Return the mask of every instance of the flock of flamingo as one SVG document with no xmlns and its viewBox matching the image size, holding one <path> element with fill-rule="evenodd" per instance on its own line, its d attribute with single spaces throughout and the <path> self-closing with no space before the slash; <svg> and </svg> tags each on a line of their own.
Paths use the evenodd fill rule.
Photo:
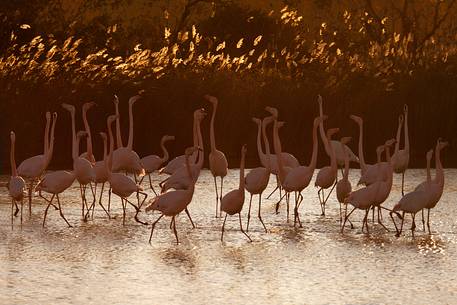
<svg viewBox="0 0 457 305">
<path fill-rule="evenodd" d="M 290 196 L 293 195 L 293 206 L 294 226 L 302 227 L 299 210 L 303 198 L 302 191 L 310 186 L 316 168 L 319 133 L 331 165 L 319 169 L 314 184 L 318 189 L 318 196 L 322 215 L 325 215 L 327 202 L 334 188 L 340 207 L 339 217 L 342 234 L 347 222 L 353 227 L 350 217 L 356 209 L 364 211 L 362 232 L 369 233 L 368 222 L 369 210 L 373 212 L 372 223 L 377 210 L 377 223 L 388 231 L 382 220 L 382 210 L 388 210 L 395 227 L 397 237 L 402 233 L 405 213 L 412 215 L 411 229 L 413 236 L 416 228 L 415 217 L 418 212 L 422 212 L 422 224 L 425 232 L 424 210 L 427 209 L 426 223 L 430 234 L 430 210 L 440 201 L 444 185 L 444 174 L 439 152 L 448 144 L 438 138 L 435 149 L 426 152 L 427 178 L 411 192 L 404 194 L 404 174 L 408 167 L 410 148 L 408 130 L 408 106 L 404 106 L 403 114 L 399 116 L 396 137 L 386 141 L 376 149 L 377 161 L 374 165 L 365 163 L 363 145 L 363 118 L 353 115 L 349 117 L 359 126 L 358 157 L 347 147 L 352 137 L 341 137 L 339 141 L 331 139 L 340 129 L 334 128 L 325 130 L 324 122 L 328 117 L 323 114 L 322 97 L 318 97 L 319 115 L 314 119 L 312 131 L 312 155 L 308 165 L 301 165 L 293 155 L 282 151 L 279 130 L 285 123 L 278 120 L 278 110 L 270 106 L 264 109 L 270 114 L 263 119 L 251 118 L 257 127 L 257 152 L 262 166 L 252 169 L 245 175 L 246 144 L 241 147 L 239 187 L 223 195 L 224 178 L 227 174 L 228 162 L 223 152 L 217 149 L 214 125 L 218 99 L 206 94 L 205 98 L 212 106 L 210 137 L 209 167 L 214 179 L 216 199 L 215 216 L 220 218 L 225 211 L 221 232 L 222 242 L 227 215 L 238 215 L 241 232 L 252 242 L 248 233 L 253 195 L 258 195 L 258 218 L 264 230 L 268 232 L 261 215 L 262 197 L 272 174 L 276 176 L 277 187 L 268 198 L 278 189 L 280 198 L 276 204 L 276 213 L 279 212 L 281 201 L 285 201 L 288 223 Z M 169 155 L 165 146 L 166 142 L 174 140 L 173 136 L 164 135 L 160 143 L 164 156 L 151 155 L 140 158 L 133 148 L 133 105 L 142 97 L 138 95 L 129 99 L 129 134 L 126 146 L 121 139 L 119 101 L 116 95 L 114 100 L 115 114 L 107 117 L 107 132 L 100 133 L 104 146 L 103 160 L 96 161 L 92 149 L 93 138 L 86 113 L 96 104 L 91 102 L 82 105 L 83 131 L 76 131 L 75 122 L 76 108 L 68 103 L 61 105 L 71 116 L 73 170 L 45 171 L 53 156 L 55 128 L 58 114 L 47 112 L 43 153 L 26 159 L 16 169 L 15 154 L 15 133 L 11 131 L 11 152 L 10 157 L 12 174 L 8 184 L 9 193 L 11 197 L 11 224 L 20 211 L 21 225 L 24 196 L 28 192 L 28 209 L 31 216 L 32 196 L 37 192 L 47 203 L 43 219 L 43 228 L 50 206 L 58 210 L 62 219 L 71 227 L 63 213 L 59 195 L 70 187 L 76 180 L 79 184 L 81 199 L 81 217 L 85 221 L 93 217 L 97 202 L 109 219 L 112 192 L 120 198 L 123 211 L 123 225 L 125 222 L 127 205 L 135 209 L 134 220 L 142 224 L 149 225 L 138 217 L 148 196 L 141 185 L 147 175 L 150 189 L 155 196 L 146 203 L 145 212 L 157 211 L 161 214 L 151 225 L 150 243 L 155 226 L 163 216 L 171 217 L 170 227 L 179 243 L 176 227 L 176 216 L 184 211 L 195 229 L 188 207 L 193 198 L 195 186 L 204 162 L 204 144 L 200 125 L 206 114 L 205 109 L 197 109 L 193 114 L 193 146 L 186 149 L 183 155 L 176 157 L 168 162 Z M 391 210 L 383 205 L 391 192 L 394 173 L 402 174 L 402 197 Z M 360 163 L 361 175 L 357 189 L 353 190 L 349 177 L 350 162 Z M 245 190 L 250 194 L 246 230 L 243 230 L 241 215 L 245 200 Z M 156 172 L 169 175 L 159 184 L 160 193 L 153 188 L 151 174 Z M 272 124 L 273 128 L 272 136 L 274 153 L 271 153 L 267 126 Z M 107 207 L 102 201 L 105 184 L 109 184 Z M 435 151 L 435 178 L 431 177 L 430 166 Z M 85 138 L 87 151 L 80 153 L 80 142 Z M 404 131 L 404 149 L 399 149 L 402 127 Z M 342 172 L 342 178 L 338 179 L 338 167 Z M 398 226 L 394 216 L 402 221 Z M 50 194 L 50 199 L 45 197 L 42 193 Z M 115 140 L 112 124 L 115 123 Z M 134 194 L 137 200 L 129 199 Z M 348 214 L 348 205 L 353 206 Z M 221 180 L 218 186 L 217 177 Z"/>
</svg>

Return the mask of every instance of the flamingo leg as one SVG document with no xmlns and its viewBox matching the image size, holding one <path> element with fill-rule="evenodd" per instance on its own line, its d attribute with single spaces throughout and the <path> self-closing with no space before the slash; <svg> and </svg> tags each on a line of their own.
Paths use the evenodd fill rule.
<svg viewBox="0 0 457 305">
<path fill-rule="evenodd" d="M 126 208 L 126 204 L 124 204 L 124 198 L 121 197 L 121 202 L 123 210 L 123 225 L 125 225 Z"/>
<path fill-rule="evenodd" d="M 23 216 L 23 202 L 24 204 L 23 199 L 21 199 L 21 207 L 20 214 L 21 212 L 20 216 L 21 226 L 22 228 Z"/>
<path fill-rule="evenodd" d="M 411 228 L 412 236 L 414 239 L 415 235 L 414 235 L 415 233 L 415 227 L 416 229 L 415 219 L 416 213 L 413 213 L 411 214 L 412 218 L 412 223 Z"/>
<path fill-rule="evenodd" d="M 149 243 L 151 243 L 153 232 L 156 224 L 164 215 L 162 214 L 157 220 L 152 223 L 150 236 L 149 241 Z"/>
<path fill-rule="evenodd" d="M 85 212 L 84 203 L 84 198 L 82 185 L 80 183 L 79 189 L 80 187 L 80 194 L 82 202 L 82 217 L 84 220 L 85 216 L 84 210 Z"/>
<path fill-rule="evenodd" d="M 101 190 L 100 194 L 98 204 L 99 202 L 99 204 L 107 215 L 108 217 L 108 219 L 110 219 L 110 215 L 108 211 L 104 206 L 102 203 L 102 197 L 104 189 L 105 181 L 104 183 L 103 181 Z"/>
<path fill-rule="evenodd" d="M 279 214 L 279 207 L 280 203 L 282 200 L 286 195 L 287 194 L 285 194 L 281 196 L 279 200 L 276 204 L 275 211 L 276 214 Z"/>
<path fill-rule="evenodd" d="M 221 203 L 223 195 L 222 196 L 223 190 L 223 185 L 224 177 L 221 177 L 221 186 L 219 196 L 219 217 L 222 217 L 222 207 Z"/>
<path fill-rule="evenodd" d="M 56 194 L 57 202 L 58 202 L 59 212 L 62 219 L 63 217 L 63 219 L 67 224 L 70 228 L 71 227 L 73 226 L 68 222 L 63 213 L 62 210 L 59 198 L 59 196 L 60 195 Z"/>
<path fill-rule="evenodd" d="M 266 199 L 270 199 L 270 198 L 276 191 L 277 190 L 279 189 L 279 185 L 278 183 L 274 190 L 266 197 Z"/>
<path fill-rule="evenodd" d="M 427 216 L 427 225 L 429 234 L 431 234 L 430 226 L 429 219 L 430 213 L 430 209 L 428 209 Z"/>
<path fill-rule="evenodd" d="M 389 214 L 394 224 L 396 232 L 396 235 L 399 235 L 399 231 L 395 221 L 393 217 L 393 212 L 390 212 Z"/>
<path fill-rule="evenodd" d="M 324 217 L 325 215 L 325 207 L 326 203 L 328 200 L 330 196 L 337 184 L 337 178 L 336 180 L 332 187 L 327 196 L 323 202 L 323 208 L 324 206 L 323 212 L 324 210 Z M 324 195 L 321 197 L 324 198 Z M 322 190 L 322 194 L 324 194 L 323 192 Z"/>
<path fill-rule="evenodd" d="M 16 201 L 14 200 L 13 200 L 16 210 L 15 209 L 14 216 L 16 217 L 19 212 L 19 208 Z"/>
<path fill-rule="evenodd" d="M 402 172 L 402 196 L 404 196 L 404 180 L 405 172 Z"/>
<path fill-rule="evenodd" d="M 251 243 L 252 241 L 252 240 L 247 233 L 243 230 L 242 226 L 241 213 L 238 213 L 239 217 L 239 221 L 240 227 L 241 232 L 248 238 Z"/>
<path fill-rule="evenodd" d="M 172 217 L 173 221 L 173 231 L 176 238 L 176 244 L 179 245 L 179 241 L 177 233 L 176 226 L 175 216 Z"/>
<path fill-rule="evenodd" d="M 380 224 L 388 233 L 389 231 L 389 230 L 381 221 L 382 218 L 380 217 L 381 211 L 381 209 L 378 205 L 377 214 L 377 220 L 378 224 Z"/>
<path fill-rule="evenodd" d="M 298 209 L 303 197 L 302 198 L 301 192 L 295 192 L 295 200 L 294 217 L 294 228 L 297 220 L 298 223 L 300 228 L 302 228 L 302 224 L 300 219 Z"/>
<path fill-rule="evenodd" d="M 48 200 L 40 194 L 40 198 L 41 196 L 47 203 L 48 201 L 48 204 L 45 210 L 45 212 L 42 225 L 44 228 L 45 224 L 45 223 L 49 207 L 50 207 L 55 196 L 55 194 L 53 194 L 50 200 Z"/>
<path fill-rule="evenodd" d="M 186 206 L 185 210 L 185 214 L 186 213 L 191 223 L 193 228 L 197 228 L 196 227 L 187 208 Z"/>
<path fill-rule="evenodd" d="M 404 216 L 405 212 L 403 212 L 402 215 L 402 221 L 400 226 L 400 230 L 398 231 L 396 236 L 399 237 L 401 235 L 403 227 L 404 221 Z"/>
<path fill-rule="evenodd" d="M 346 215 L 347 210 L 347 206 L 346 204 L 346 209 L 344 222 L 343 222 L 341 230 L 341 233 L 343 233 L 346 221 L 349 219 L 350 215 L 354 212 L 356 208 L 355 207 L 351 210 L 349 214 Z"/>
<path fill-rule="evenodd" d="M 223 242 L 223 238 L 224 234 L 225 225 L 227 217 L 228 214 L 226 213 L 222 227 L 221 232 L 221 242 Z"/>
<path fill-rule="evenodd" d="M 14 213 L 13 213 L 15 202 L 14 204 L 14 200 L 15 199 L 11 198 L 11 228 L 13 231 L 13 221 L 14 215 L 13 217 Z"/>
<path fill-rule="evenodd" d="M 137 206 L 135 205 L 126 198 L 123 199 L 126 201 L 125 205 L 126 207 L 127 203 L 128 203 L 135 208 L 136 212 L 136 213 L 134 217 L 135 221 L 139 223 L 144 225 L 148 225 L 148 223 L 140 220 L 139 221 L 138 214 L 140 211 L 140 209 L 147 197 L 147 194 L 143 192 L 137 192 L 137 196 L 139 197 L 139 193 L 140 194 L 144 195 L 144 197 L 141 203 Z"/>
<path fill-rule="evenodd" d="M 154 188 L 152 184 L 151 178 L 151 174 L 149 172 L 148 174 L 149 184 L 151 189 L 156 196 L 158 195 Z M 140 182 L 140 184 L 143 179 L 145 177 L 143 176 Z"/>
<path fill-rule="evenodd" d="M 251 193 L 250 195 L 249 206 L 247 218 L 247 223 L 246 230 L 248 233 L 249 229 L 250 217 L 251 207 L 252 199 L 253 195 Z"/>
<path fill-rule="evenodd" d="M 286 192 L 285 195 L 286 193 L 286 198 L 287 214 L 287 223 L 289 223 L 289 205 L 290 193 Z"/>
<path fill-rule="evenodd" d="M 421 216 L 423 226 L 423 230 L 425 233 L 425 220 L 424 213 L 424 209 L 421 210 L 421 214 L 422 218 Z"/>
<path fill-rule="evenodd" d="M 29 213 L 29 217 L 31 217 L 31 210 L 32 212 L 31 208 L 32 200 L 33 188 L 34 180 L 32 179 L 31 178 L 28 190 L 28 203 Z"/>
<path fill-rule="evenodd" d="M 365 216 L 363 220 L 362 232 L 363 234 L 364 225 L 365 225 L 367 232 L 368 235 L 369 233 L 368 222 L 367 218 L 368 220 L 369 209 L 370 211 L 369 207 L 366 211 Z"/>
<path fill-rule="evenodd" d="M 214 182 L 216 194 L 216 216 L 214 217 L 218 218 L 218 210 L 219 212 L 218 203 L 219 200 L 218 191 L 216 177 L 217 176 L 212 177 L 214 178 Z"/>
<path fill-rule="evenodd" d="M 108 213 L 110 212 L 111 196 L 112 190 L 111 185 L 108 192 L 108 198 L 109 196 L 108 201 Z"/>
<path fill-rule="evenodd" d="M 259 202 L 258 213 L 258 217 L 264 228 L 266 234 L 267 232 L 267 230 L 265 225 L 262 219 L 261 214 L 261 199 L 262 195 L 261 197 L 262 194 L 259 194 Z"/>
</svg>

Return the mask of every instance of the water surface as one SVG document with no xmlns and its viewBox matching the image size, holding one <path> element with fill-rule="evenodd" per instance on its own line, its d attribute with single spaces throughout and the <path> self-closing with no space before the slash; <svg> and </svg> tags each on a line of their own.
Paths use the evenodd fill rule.
<svg viewBox="0 0 457 305">
<path fill-rule="evenodd" d="M 42 200 L 34 198 L 32 218 L 25 209 L 22 229 L 18 218 L 11 229 L 9 199 L 5 187 L 0 189 L 0 304 L 61 304 L 65 303 L 94 304 L 290 304 L 394 304 L 404 303 L 433 304 L 451 304 L 457 301 L 457 214 L 456 210 L 457 186 L 457 170 L 446 170 L 446 185 L 443 198 L 431 215 L 433 235 L 422 232 L 420 219 L 416 238 L 411 237 L 409 215 L 405 224 L 405 234 L 399 238 L 394 237 L 394 228 L 386 212 L 384 219 L 390 232 L 370 223 L 370 236 L 361 232 L 362 211 L 354 214 L 355 229 L 339 234 L 338 206 L 335 195 L 330 196 L 326 216 L 321 218 L 316 189 L 310 186 L 304 193 L 304 199 L 300 211 L 304 228 L 298 230 L 286 222 L 285 205 L 281 206 L 280 214 L 274 215 L 274 206 L 278 195 L 267 201 L 263 195 L 262 214 L 269 233 L 264 233 L 257 217 L 257 197 L 254 198 L 253 215 L 249 233 L 254 242 L 250 243 L 238 229 L 238 218 L 234 216 L 227 221 L 224 243 L 220 242 L 221 219 L 214 219 L 215 200 L 213 179 L 208 171 L 203 171 L 197 184 L 194 199 L 189 209 L 198 228 L 193 230 L 184 213 L 177 220 L 177 228 L 181 243 L 177 246 L 167 218 L 159 222 L 154 233 L 152 244 L 148 243 L 150 228 L 133 221 L 133 208 L 129 208 L 127 223 L 123 227 L 120 201 L 116 197 L 111 204 L 116 219 L 108 220 L 98 207 L 93 221 L 81 222 L 79 190 L 76 184 L 61 196 L 64 213 L 74 228 L 68 228 L 56 211 L 50 209 L 45 229 L 41 225 L 45 206 Z M 425 178 L 425 170 L 408 170 L 406 177 L 407 189 L 411 189 Z M 400 176 L 395 176 L 392 194 L 385 206 L 391 207 L 400 197 Z M 224 184 L 227 190 L 238 186 L 238 170 L 231 170 Z M 150 222 L 159 215 L 141 213 L 139 217 Z M 354 169 L 350 174 L 353 185 L 360 173 Z M 242 213 L 245 226 L 249 196 Z M 272 177 L 267 194 L 276 183 Z M 7 176 L 0 177 L 2 186 L 7 182 Z"/>
</svg>

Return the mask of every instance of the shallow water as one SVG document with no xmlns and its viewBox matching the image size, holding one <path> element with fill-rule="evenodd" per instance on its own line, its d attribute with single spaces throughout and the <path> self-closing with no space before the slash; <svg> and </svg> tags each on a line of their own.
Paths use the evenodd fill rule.
<svg viewBox="0 0 457 305">
<path fill-rule="evenodd" d="M 44 201 L 34 198 L 31 220 L 25 208 L 23 226 L 17 218 L 11 229 L 9 200 L 5 187 L 0 189 L 0 304 L 61 304 L 66 303 L 127 304 L 210 304 L 397 304 L 401 303 L 436 304 L 448 304 L 457 302 L 457 216 L 455 199 L 457 194 L 457 170 L 446 170 L 446 187 L 441 201 L 431 215 L 433 235 L 422 232 L 420 220 L 416 219 L 418 229 L 415 239 L 410 234 L 410 216 L 406 218 L 404 235 L 399 238 L 394 237 L 394 228 L 386 212 L 383 219 L 391 232 L 386 232 L 378 225 L 370 225 L 370 235 L 361 233 L 362 212 L 354 212 L 354 230 L 347 228 L 344 234 L 339 233 L 338 205 L 334 194 L 330 197 L 326 216 L 321 218 L 316 189 L 312 186 L 306 190 L 300 210 L 303 228 L 298 230 L 286 222 L 285 206 L 281 205 L 280 214 L 274 215 L 274 206 L 277 196 L 270 200 L 263 199 L 262 216 L 270 233 L 264 233 L 257 218 L 257 200 L 255 196 L 249 233 L 254 242 L 250 243 L 238 229 L 238 219 L 235 215 L 227 220 L 224 242 L 220 242 L 221 219 L 214 219 L 214 183 L 208 171 L 203 171 L 197 184 L 194 199 L 189 208 L 197 228 L 193 230 L 184 213 L 177 219 L 177 229 L 181 244 L 177 245 L 167 219 L 163 218 L 156 227 L 151 245 L 148 241 L 150 229 L 133 221 L 133 208 L 128 208 L 127 226 L 122 226 L 121 202 L 116 198 L 112 203 L 112 212 L 117 218 L 109 221 L 98 206 L 93 221 L 81 222 L 80 217 L 79 189 L 75 186 L 61 195 L 64 214 L 74 227 L 69 229 L 56 211 L 50 208 L 45 229 L 41 225 L 45 206 Z M 406 177 L 407 190 L 425 179 L 425 170 L 408 170 Z M 391 207 L 400 196 L 401 177 L 396 175 L 392 194 L 385 206 Z M 237 187 L 239 171 L 231 170 L 224 184 L 226 190 Z M 141 213 L 140 218 L 150 222 L 159 215 Z M 358 177 L 358 171 L 354 170 L 350 172 L 353 185 Z M 247 195 L 243 215 L 243 225 L 245 225 L 248 199 Z M 264 199 L 276 182 L 272 177 Z M 2 186 L 7 182 L 7 176 L 0 177 Z"/>
</svg>

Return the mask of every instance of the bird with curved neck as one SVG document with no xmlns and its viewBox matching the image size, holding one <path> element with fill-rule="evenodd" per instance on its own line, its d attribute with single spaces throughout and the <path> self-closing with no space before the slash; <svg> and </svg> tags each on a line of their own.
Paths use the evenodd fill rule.
<svg viewBox="0 0 457 305">
<path fill-rule="evenodd" d="M 75 122 L 75 107 L 69 104 L 63 103 L 62 106 L 65 110 L 69 111 L 71 116 L 72 144 L 72 148 L 73 168 L 76 179 L 79 183 L 82 206 L 81 210 L 82 212 L 82 217 L 85 221 L 87 219 L 89 211 L 89 206 L 87 202 L 86 194 L 87 186 L 89 185 L 93 198 L 92 205 L 95 203 L 96 199 L 94 191 L 91 182 L 95 182 L 95 172 L 93 166 L 91 162 L 84 158 L 79 156 L 79 142 L 77 142 L 77 138 Z M 87 212 L 84 210 L 87 209 Z M 87 131 L 85 134 L 87 135 Z"/>
<path fill-rule="evenodd" d="M 221 241 L 223 241 L 226 220 L 228 215 L 233 215 L 238 214 L 239 221 L 240 227 L 240 231 L 247 237 L 250 242 L 252 242 L 252 240 L 247 233 L 243 230 L 241 216 L 241 212 L 244 204 L 245 196 L 245 179 L 244 175 L 245 159 L 246 152 L 247 150 L 246 145 L 243 145 L 241 149 L 240 174 L 239 181 L 239 185 L 238 189 L 233 190 L 229 192 L 224 195 L 221 201 L 221 210 L 226 213 L 222 227 L 221 232 Z"/>
<path fill-rule="evenodd" d="M 198 141 L 197 144 L 202 149 L 198 150 L 196 163 L 192 163 L 191 160 L 192 156 L 191 155 L 189 161 L 191 164 L 191 170 L 193 178 L 192 180 L 189 180 L 186 167 L 182 167 L 177 170 L 170 176 L 158 184 L 161 188 L 161 193 L 165 192 L 172 188 L 175 189 L 185 189 L 189 188 L 190 184 L 195 184 L 197 181 L 201 170 L 203 166 L 204 158 L 203 142 L 202 135 L 200 127 L 202 121 L 206 115 L 205 109 L 199 109 L 195 111 L 196 125 L 196 132 Z"/>
<path fill-rule="evenodd" d="M 343 178 L 337 182 L 336 188 L 336 192 L 337 198 L 340 204 L 340 222 L 342 222 L 342 203 L 344 203 L 344 200 L 349 194 L 352 190 L 352 186 L 349 180 L 349 169 L 350 171 L 349 164 L 349 154 L 346 154 L 345 157 L 344 169 Z M 345 145 L 351 141 L 351 137 L 341 137 L 340 142 L 343 150 L 344 145 Z"/>
<path fill-rule="evenodd" d="M 161 140 L 160 144 L 163 154 L 162 158 L 157 155 L 148 155 L 142 158 L 141 159 L 141 163 L 149 179 L 149 184 L 152 191 L 153 191 L 156 196 L 157 194 L 152 184 L 151 178 L 151 174 L 160 168 L 161 165 L 168 161 L 169 157 L 169 153 L 165 146 L 166 142 L 174 140 L 175 138 L 174 136 L 164 135 Z M 140 181 L 140 185 L 141 184 L 145 176 L 143 176 Z"/>
<path fill-rule="evenodd" d="M 145 175 L 145 173 L 140 161 L 138 154 L 133 150 L 134 122 L 133 110 L 133 106 L 141 97 L 139 94 L 130 98 L 128 102 L 129 110 L 129 133 L 127 146 L 123 146 L 120 132 L 120 128 L 119 119 L 116 119 L 117 142 L 118 148 L 114 150 L 113 159 L 113 165 L 112 172 L 118 172 L 123 171 L 134 174 L 135 182 L 138 176 L 141 177 Z M 116 96 L 115 100 L 116 116 L 119 112 L 118 107 L 118 100 Z"/>
<path fill-rule="evenodd" d="M 295 168 L 291 168 L 282 184 L 285 192 L 289 194 L 293 192 L 295 196 L 294 221 L 294 227 L 298 223 L 300 228 L 302 225 L 300 219 L 298 210 L 301 203 L 303 199 L 302 192 L 306 187 L 308 187 L 312 179 L 316 166 L 317 162 L 318 148 L 318 138 L 317 131 L 321 121 L 326 119 L 326 115 L 322 117 L 316 117 L 313 122 L 312 135 L 312 153 L 310 161 L 308 166 L 300 166 Z"/>
<path fill-rule="evenodd" d="M 280 194 L 279 198 L 283 198 L 282 193 L 282 188 L 279 179 L 278 174 L 279 176 L 278 163 L 276 158 L 276 154 L 270 154 L 270 165 L 271 171 L 276 177 L 276 187 L 267 197 L 268 200 L 278 189 Z M 300 166 L 298 161 L 292 154 L 282 151 L 282 148 L 280 144 L 281 151 L 281 155 L 282 161 L 285 167 L 294 168 Z M 274 121 L 273 115 L 263 119 L 262 124 L 262 136 L 266 145 L 269 149 L 270 145 L 267 134 L 267 129 L 268 125 Z M 283 126 L 279 123 L 279 127 Z M 277 209 L 275 213 L 278 213 Z M 279 204 L 276 206 L 279 207 Z"/>
<path fill-rule="evenodd" d="M 437 141 L 435 149 L 435 176 L 430 182 L 426 181 L 418 185 L 415 189 L 415 191 L 420 190 L 425 190 L 429 189 L 429 195 L 430 193 L 429 201 L 426 206 L 427 212 L 427 225 L 429 234 L 431 234 L 429 218 L 430 218 L 430 210 L 435 207 L 441 198 L 444 188 L 445 179 L 443 167 L 441 161 L 441 150 L 448 146 L 448 142 L 444 142 L 440 137 Z"/>
<path fill-rule="evenodd" d="M 271 162 L 270 157 L 270 151 L 268 145 L 266 148 L 267 153 L 266 154 L 263 152 L 261 136 L 262 131 L 261 129 L 262 121 L 257 118 L 252 118 L 252 120 L 257 126 L 257 149 L 259 158 L 261 163 L 264 166 L 251 169 L 245 178 L 245 189 L 250 193 L 249 208 L 248 210 L 246 230 L 247 232 L 249 231 L 250 215 L 252 200 L 253 195 L 259 195 L 258 210 L 258 217 L 266 233 L 267 230 L 261 216 L 261 197 L 263 192 L 266 188 L 268 184 L 271 170 L 270 166 Z"/>
<path fill-rule="evenodd" d="M 88 110 L 92 108 L 92 107 L 96 105 L 94 102 L 88 102 L 83 104 L 82 109 L 82 116 L 85 130 L 87 134 L 86 142 L 87 150 L 87 151 L 81 154 L 80 157 L 82 157 L 86 159 L 90 162 L 94 164 L 96 162 L 93 154 L 92 137 L 90 126 L 88 122 L 87 115 Z"/>
<path fill-rule="evenodd" d="M 328 199 L 331 193 L 336 185 L 337 172 L 338 168 L 337 167 L 337 163 L 335 153 L 333 146 L 329 146 L 328 148 L 330 152 L 330 166 L 327 166 L 320 169 L 316 177 L 315 186 L 319 188 L 318 193 L 319 201 L 321 206 L 322 216 L 325 216 L 325 206 Z M 326 134 L 327 142 L 328 144 L 331 140 L 331 137 L 339 131 L 339 128 L 332 128 L 327 130 Z M 324 194 L 324 190 L 329 188 L 332 187 L 332 188 L 326 198 Z"/>
<path fill-rule="evenodd" d="M 335 152 L 335 156 L 337 161 L 337 165 L 340 167 L 344 167 L 346 153 L 349 157 L 349 161 L 359 163 L 359 159 L 354 153 L 346 144 L 342 146 L 340 142 L 335 140 L 327 141 L 323 123 L 321 123 L 319 127 L 321 138 L 324 144 L 325 149 L 328 156 L 331 154 L 330 150 L 331 146 Z M 318 95 L 319 113 L 320 117 L 324 117 L 323 110 L 323 104 L 321 95 Z"/>
<path fill-rule="evenodd" d="M 430 165 L 433 154 L 433 148 L 427 152 L 426 156 L 427 168 L 427 178 L 425 182 L 425 187 L 408 193 L 402 197 L 398 203 L 394 206 L 390 215 L 395 226 L 396 231 L 396 235 L 398 238 L 401 234 L 403 228 L 404 218 L 404 214 L 407 213 L 411 214 L 412 220 L 412 224 L 411 229 L 412 235 L 414 238 L 415 227 L 416 229 L 415 218 L 417 212 L 422 211 L 426 208 L 430 200 L 431 193 L 433 192 L 431 185 Z M 400 228 L 398 228 L 392 214 L 392 213 L 396 211 L 402 211 L 402 219 L 401 223 Z"/>
<path fill-rule="evenodd" d="M 138 219 L 138 213 L 140 212 L 141 208 L 147 197 L 147 195 L 139 185 L 134 182 L 131 178 L 123 174 L 119 173 L 115 173 L 111 171 L 112 166 L 114 150 L 114 139 L 112 131 L 112 124 L 116 119 L 116 115 L 112 115 L 107 118 L 107 127 L 109 135 L 110 144 L 109 149 L 109 156 L 104 156 L 105 167 L 108 174 L 108 179 L 111 188 L 111 192 L 120 197 L 123 210 L 123 225 L 125 225 L 126 207 L 128 203 L 135 208 L 136 212 L 134 217 L 135 221 L 142 224 L 147 225 L 147 223 L 143 222 Z M 126 199 L 131 196 L 133 193 L 137 193 L 138 205 L 133 204 L 130 200 Z M 144 197 L 140 204 L 139 199 L 139 194 L 143 195 Z"/>
<path fill-rule="evenodd" d="M 149 206 L 144 210 L 147 212 L 153 210 L 161 211 L 161 215 L 157 220 L 152 223 L 149 242 L 150 244 L 155 226 L 163 216 L 167 216 L 172 217 L 170 226 L 172 226 L 176 239 L 176 243 L 179 244 L 179 241 L 176 228 L 176 222 L 175 217 L 184 210 L 190 218 L 187 207 L 192 200 L 194 192 L 194 185 L 192 182 L 187 189 L 174 190 L 159 195 L 149 201 Z M 189 181 L 193 179 L 193 175 L 191 171 L 190 158 L 196 150 L 200 149 L 197 147 L 190 147 L 185 150 L 185 166 Z"/>
<path fill-rule="evenodd" d="M 409 142 L 408 121 L 408 106 L 404 104 L 404 132 L 405 144 L 404 149 L 399 149 L 400 143 L 401 124 L 397 130 L 395 150 L 393 156 L 392 154 L 392 159 L 393 169 L 395 173 L 402 173 L 402 195 L 404 195 L 404 176 L 409 164 L 410 146 Z"/>
<path fill-rule="evenodd" d="M 25 182 L 23 178 L 18 175 L 16 166 L 15 155 L 15 133 L 11 130 L 10 135 L 11 146 L 10 151 L 11 176 L 8 184 L 8 188 L 9 194 L 11 198 L 11 224 L 13 228 L 13 220 L 15 215 L 16 217 L 19 210 L 17 203 L 20 202 L 21 204 L 21 210 L 20 208 L 21 213 L 20 218 L 22 223 L 23 200 L 25 187 Z M 17 209 L 13 212 L 14 207 Z"/>
<path fill-rule="evenodd" d="M 215 190 L 216 194 L 216 219 L 218 216 L 218 210 L 221 215 L 221 211 L 219 207 L 219 203 L 222 198 L 223 186 L 223 182 L 224 178 L 227 174 L 228 168 L 228 163 L 224 153 L 216 148 L 216 143 L 214 127 L 215 117 L 217 109 L 218 104 L 218 100 L 215 96 L 205 95 L 205 99 L 212 104 L 213 108 L 210 125 L 210 143 L 211 149 L 209 155 L 209 167 L 214 179 Z M 217 176 L 221 178 L 220 190 L 218 193 L 217 179 L 216 181 Z"/>
<path fill-rule="evenodd" d="M 51 123 L 51 113 L 47 111 L 45 116 L 46 122 L 44 133 L 44 145 L 43 154 L 33 156 L 22 161 L 19 165 L 17 169 L 18 175 L 30 181 L 27 189 L 28 193 L 28 202 L 29 216 L 31 216 L 31 207 L 34 184 L 40 179 L 47 167 L 52 157 L 52 151 L 50 151 L 49 137 L 50 137 L 49 131 Z"/>
</svg>

